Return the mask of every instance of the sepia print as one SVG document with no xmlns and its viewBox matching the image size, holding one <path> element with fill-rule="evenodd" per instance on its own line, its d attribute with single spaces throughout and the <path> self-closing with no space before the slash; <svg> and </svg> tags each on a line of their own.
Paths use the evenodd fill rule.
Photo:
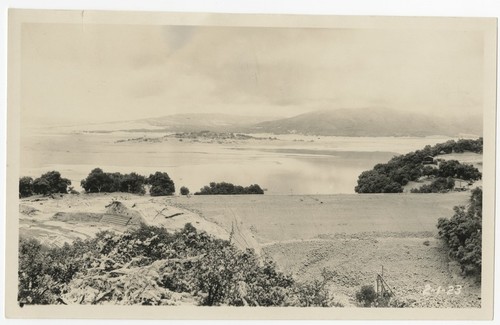
<svg viewBox="0 0 500 325">
<path fill-rule="evenodd" d="M 11 317 L 186 318 L 313 318 L 336 319 L 382 318 L 485 319 L 492 318 L 496 44 L 496 20 L 485 18 L 434 18 L 358 17 L 13 10 L 9 12 L 8 185 L 7 238 L 7 315 Z"/>
</svg>

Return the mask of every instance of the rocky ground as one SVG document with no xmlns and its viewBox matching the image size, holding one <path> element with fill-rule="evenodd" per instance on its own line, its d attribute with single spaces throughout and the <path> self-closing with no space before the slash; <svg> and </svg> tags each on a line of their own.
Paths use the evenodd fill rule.
<svg viewBox="0 0 500 325">
<path fill-rule="evenodd" d="M 394 293 L 394 297 L 407 303 L 413 307 L 441 307 L 445 308 L 458 307 L 480 307 L 480 286 L 471 279 L 460 276 L 456 269 L 456 265 L 448 260 L 446 251 L 441 242 L 430 233 L 381 233 L 339 234 L 314 240 L 300 240 L 266 245 L 263 249 L 264 253 L 276 260 L 281 269 L 291 271 L 293 275 L 299 278 L 319 278 L 322 270 L 334 273 L 332 290 L 335 294 L 335 298 L 345 306 L 355 306 L 355 293 L 363 285 L 376 285 L 376 276 L 383 273 L 383 277 Z M 437 291 L 439 287 L 443 288 L 438 292 L 432 292 L 433 289 Z"/>
</svg>

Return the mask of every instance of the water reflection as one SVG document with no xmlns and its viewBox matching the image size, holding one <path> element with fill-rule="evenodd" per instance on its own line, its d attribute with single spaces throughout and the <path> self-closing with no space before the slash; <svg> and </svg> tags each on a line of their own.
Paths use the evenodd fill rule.
<svg viewBox="0 0 500 325">
<path fill-rule="evenodd" d="M 163 143 L 135 143 L 127 142 L 117 143 L 123 136 L 111 135 L 74 134 L 63 136 L 26 137 L 22 139 L 21 168 L 22 175 L 37 176 L 49 170 L 59 170 L 78 189 L 81 180 L 95 167 L 100 167 L 106 171 L 128 173 L 133 171 L 147 175 L 158 170 L 168 172 L 178 188 L 185 185 L 193 192 L 213 181 L 226 181 L 245 186 L 256 183 L 267 189 L 267 194 L 320 194 L 353 193 L 359 173 L 372 168 L 375 164 L 385 162 L 397 154 L 411 151 L 421 148 L 427 144 L 445 142 L 449 138 L 360 138 L 324 137 L 312 143 L 306 136 L 302 142 L 286 139 L 279 141 L 252 141 L 235 144 L 216 144 L 182 143 L 171 141 Z"/>
</svg>

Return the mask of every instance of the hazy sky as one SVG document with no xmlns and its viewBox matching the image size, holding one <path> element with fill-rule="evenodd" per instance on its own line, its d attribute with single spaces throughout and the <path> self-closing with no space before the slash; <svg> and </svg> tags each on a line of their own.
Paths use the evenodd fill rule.
<svg viewBox="0 0 500 325">
<path fill-rule="evenodd" d="M 442 114 L 480 114 L 482 110 L 483 82 L 483 45 L 481 32 L 454 31 L 359 29 L 311 29 L 289 28 L 152 26 L 69 24 L 25 24 L 22 29 L 21 100 L 23 123 L 65 124 L 134 119 L 180 113 L 221 112 L 251 115 L 290 116 L 313 110 L 373 106 Z"/>
</svg>

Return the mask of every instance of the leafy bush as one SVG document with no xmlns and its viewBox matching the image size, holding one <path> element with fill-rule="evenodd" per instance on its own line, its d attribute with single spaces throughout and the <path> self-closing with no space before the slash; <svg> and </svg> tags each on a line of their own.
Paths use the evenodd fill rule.
<svg viewBox="0 0 500 325">
<path fill-rule="evenodd" d="M 172 181 L 167 173 L 157 171 L 155 174 L 151 174 L 148 179 L 148 182 L 151 186 L 150 192 L 151 196 L 161 196 L 172 195 L 175 191 L 175 186 L 173 181 Z"/>
<path fill-rule="evenodd" d="M 239 186 L 230 183 L 224 182 L 219 183 L 211 182 L 209 186 L 205 186 L 199 190 L 201 191 L 195 193 L 195 195 L 229 195 L 252 194 L 264 194 L 264 190 L 260 186 L 256 184 L 251 185 L 247 187 Z"/>
<path fill-rule="evenodd" d="M 313 306 L 320 307 L 329 307 L 333 306 L 338 307 L 342 307 L 342 305 L 338 303 L 334 302 L 333 297 L 328 289 L 328 279 L 324 278 L 320 279 L 314 279 L 307 282 L 297 283 L 295 287 L 294 293 L 297 298 L 293 305 L 303 307 L 309 307 Z"/>
<path fill-rule="evenodd" d="M 19 302 L 23 304 L 52 304 L 56 303 L 77 304 L 124 304 L 165 305 L 176 304 L 172 297 L 177 293 L 187 293 L 195 298 L 202 305 L 269 306 L 337 306 L 327 288 L 327 281 L 314 281 L 310 283 L 298 283 L 290 276 L 277 271 L 273 262 L 260 259 L 253 250 L 239 251 L 230 241 L 218 239 L 204 232 L 200 232 L 189 223 L 181 230 L 171 234 L 163 228 L 143 225 L 137 229 L 119 235 L 108 231 L 98 233 L 93 239 L 78 240 L 61 248 L 46 248 L 34 239 L 21 239 L 19 251 Z"/>
<path fill-rule="evenodd" d="M 455 182 L 453 178 L 449 177 L 445 178 L 446 177 L 440 177 L 432 181 L 432 183 L 428 185 L 424 185 L 417 189 L 412 189 L 411 192 L 414 193 L 443 193 L 448 192 L 454 188 L 455 184 Z"/>
<path fill-rule="evenodd" d="M 134 172 L 133 172 L 129 174 L 126 174 L 120 177 L 119 188 L 120 191 L 123 192 L 141 194 L 145 194 L 145 190 L 144 185 L 146 181 L 145 177 Z"/>
<path fill-rule="evenodd" d="M 423 163 L 430 157 L 434 157 L 440 154 L 469 151 L 482 153 L 483 143 L 482 137 L 476 140 L 465 140 L 451 141 L 433 146 L 427 146 L 423 149 L 403 155 L 396 156 L 384 164 L 376 164 L 372 170 L 362 172 L 358 178 L 357 186 L 355 188 L 356 193 L 395 193 L 402 192 L 402 186 L 404 186 L 410 181 L 416 181 L 423 176 L 454 177 L 466 180 L 480 180 L 482 176 L 478 169 L 471 165 L 463 164 L 455 160 L 445 161 L 441 162 L 437 169 Z"/>
<path fill-rule="evenodd" d="M 466 274 L 474 274 L 478 275 L 481 273 L 482 257 L 482 191 L 479 187 L 472 191 L 469 204 L 467 208 L 463 206 L 454 206 L 455 214 L 449 219 L 443 218 L 439 218 L 437 227 L 439 231 L 439 235 L 445 242 L 449 249 L 449 255 L 460 263 L 462 272 Z"/>
<path fill-rule="evenodd" d="M 363 285 L 357 293 L 356 291 L 356 300 L 360 303 L 365 307 L 369 307 L 374 303 L 377 298 L 377 294 L 373 286 L 374 285 Z"/>
<path fill-rule="evenodd" d="M 466 164 L 462 164 L 456 160 L 450 160 L 448 161 L 444 161 L 440 163 L 438 171 L 436 176 L 443 177 L 453 177 L 462 179 L 467 180 L 477 180 L 481 179 L 481 174 L 478 169 L 470 165 Z"/>
<path fill-rule="evenodd" d="M 32 195 L 33 195 L 33 179 L 30 177 L 21 177 L 19 180 L 19 198 L 28 197 Z"/>
<path fill-rule="evenodd" d="M 122 174 L 117 172 L 113 173 L 107 173 L 99 168 L 94 168 L 86 178 L 81 181 L 81 185 L 84 189 L 86 193 L 99 193 L 104 192 L 108 193 L 117 192 L 122 192 L 138 194 L 145 194 L 145 185 L 148 180 L 146 177 L 133 172 L 129 174 Z"/>
<path fill-rule="evenodd" d="M 51 171 L 42 175 L 34 180 L 30 177 L 21 177 L 19 180 L 19 198 L 30 196 L 34 194 L 39 194 L 46 195 L 58 193 L 68 193 L 68 186 L 71 185 L 71 180 L 64 178 L 63 179 L 58 171 Z"/>
<path fill-rule="evenodd" d="M 87 177 L 81 181 L 81 185 L 85 192 L 90 193 L 115 192 L 119 190 L 120 182 L 122 175 L 118 173 L 105 173 L 101 168 L 96 168 L 91 171 Z"/>
<path fill-rule="evenodd" d="M 357 193 L 399 193 L 403 191 L 402 186 L 396 182 L 392 182 L 389 177 L 375 170 L 363 172 L 359 177 L 358 181 L 358 185 L 354 188 Z"/>
<path fill-rule="evenodd" d="M 180 194 L 183 195 L 188 195 L 190 192 L 188 188 L 184 186 L 183 185 L 180 189 Z"/>
<path fill-rule="evenodd" d="M 435 156 L 442 153 L 447 154 L 454 153 L 472 152 L 481 154 L 483 151 L 483 138 L 481 137 L 475 140 L 469 139 L 460 139 L 457 141 L 451 140 L 444 143 L 438 144 L 432 147 L 428 145 L 426 148 L 430 156 Z"/>
</svg>

